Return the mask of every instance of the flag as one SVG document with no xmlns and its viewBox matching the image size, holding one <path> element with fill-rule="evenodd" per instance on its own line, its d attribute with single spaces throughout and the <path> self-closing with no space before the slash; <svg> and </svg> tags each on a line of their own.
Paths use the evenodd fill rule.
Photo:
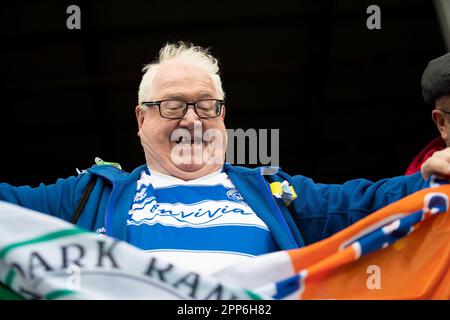
<svg viewBox="0 0 450 320">
<path fill-rule="evenodd" d="M 259 256 L 245 263 L 228 267 L 210 275 L 169 263 L 124 242 L 81 229 L 61 220 L 11 204 L 0 202 L 0 283 L 4 284 L 0 291 L 0 298 L 53 299 L 198 299 L 202 300 L 253 299 L 450 299 L 450 225 L 449 208 L 450 186 L 432 178 L 430 188 L 419 191 L 376 212 L 328 238 L 300 249 L 276 252 Z"/>
</svg>

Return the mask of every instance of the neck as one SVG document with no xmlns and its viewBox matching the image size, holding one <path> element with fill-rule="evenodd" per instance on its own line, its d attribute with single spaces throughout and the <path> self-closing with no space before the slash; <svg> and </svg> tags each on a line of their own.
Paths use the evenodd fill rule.
<svg viewBox="0 0 450 320">
<path fill-rule="evenodd" d="M 146 162 L 151 172 L 152 170 L 175 177 L 187 181 L 197 179 L 205 176 L 215 172 L 219 170 L 223 167 L 223 163 L 215 164 L 206 164 L 202 167 L 197 170 L 189 171 L 183 170 L 179 168 L 172 163 L 164 166 L 160 163 L 149 161 Z"/>
</svg>

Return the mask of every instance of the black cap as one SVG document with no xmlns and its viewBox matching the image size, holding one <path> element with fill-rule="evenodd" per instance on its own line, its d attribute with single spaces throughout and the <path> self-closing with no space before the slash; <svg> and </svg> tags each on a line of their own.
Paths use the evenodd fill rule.
<svg viewBox="0 0 450 320">
<path fill-rule="evenodd" d="M 443 95 L 450 93 L 450 53 L 448 53 L 435 59 L 430 61 L 423 74 L 421 82 L 422 88 L 422 94 L 425 102 L 434 105 L 437 98 Z"/>
</svg>

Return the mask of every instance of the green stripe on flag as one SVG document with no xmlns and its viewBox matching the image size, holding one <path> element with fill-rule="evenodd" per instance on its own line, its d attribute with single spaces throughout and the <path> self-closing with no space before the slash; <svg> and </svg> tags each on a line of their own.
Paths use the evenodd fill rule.
<svg viewBox="0 0 450 320">
<path fill-rule="evenodd" d="M 253 300 L 263 300 L 263 298 L 259 295 L 249 290 L 244 290 L 247 295 Z"/>
<path fill-rule="evenodd" d="M 45 299 L 50 300 L 56 299 L 61 297 L 73 294 L 76 294 L 77 292 L 70 290 L 56 290 L 49 293 L 45 296 Z"/>
<path fill-rule="evenodd" d="M 16 274 L 16 273 L 14 269 L 11 269 L 8 273 L 6 277 L 5 282 L 6 286 L 11 287 L 13 280 Z"/>
<path fill-rule="evenodd" d="M 0 259 L 4 258 L 6 254 L 8 254 L 12 250 L 24 246 L 41 242 L 48 241 L 60 238 L 79 234 L 84 233 L 88 233 L 90 232 L 80 229 L 76 228 L 74 229 L 69 229 L 58 231 L 41 236 L 32 239 L 19 242 L 13 243 L 3 248 L 0 252 Z"/>
<path fill-rule="evenodd" d="M 24 300 L 24 298 L 18 294 L 13 291 L 9 288 L 0 283 L 0 300 Z"/>
</svg>

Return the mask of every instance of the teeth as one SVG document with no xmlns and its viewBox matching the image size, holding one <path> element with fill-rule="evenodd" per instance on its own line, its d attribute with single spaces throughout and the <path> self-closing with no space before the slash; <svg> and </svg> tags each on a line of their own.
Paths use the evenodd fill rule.
<svg viewBox="0 0 450 320">
<path fill-rule="evenodd" d="M 185 137 L 181 137 L 177 140 L 174 141 L 178 144 L 199 144 L 203 142 L 202 138 L 192 138 L 190 139 Z"/>
<path fill-rule="evenodd" d="M 187 137 L 181 136 L 177 139 L 172 140 L 172 141 L 177 143 L 178 144 L 200 144 L 207 141 L 204 141 L 202 137 Z"/>
</svg>

